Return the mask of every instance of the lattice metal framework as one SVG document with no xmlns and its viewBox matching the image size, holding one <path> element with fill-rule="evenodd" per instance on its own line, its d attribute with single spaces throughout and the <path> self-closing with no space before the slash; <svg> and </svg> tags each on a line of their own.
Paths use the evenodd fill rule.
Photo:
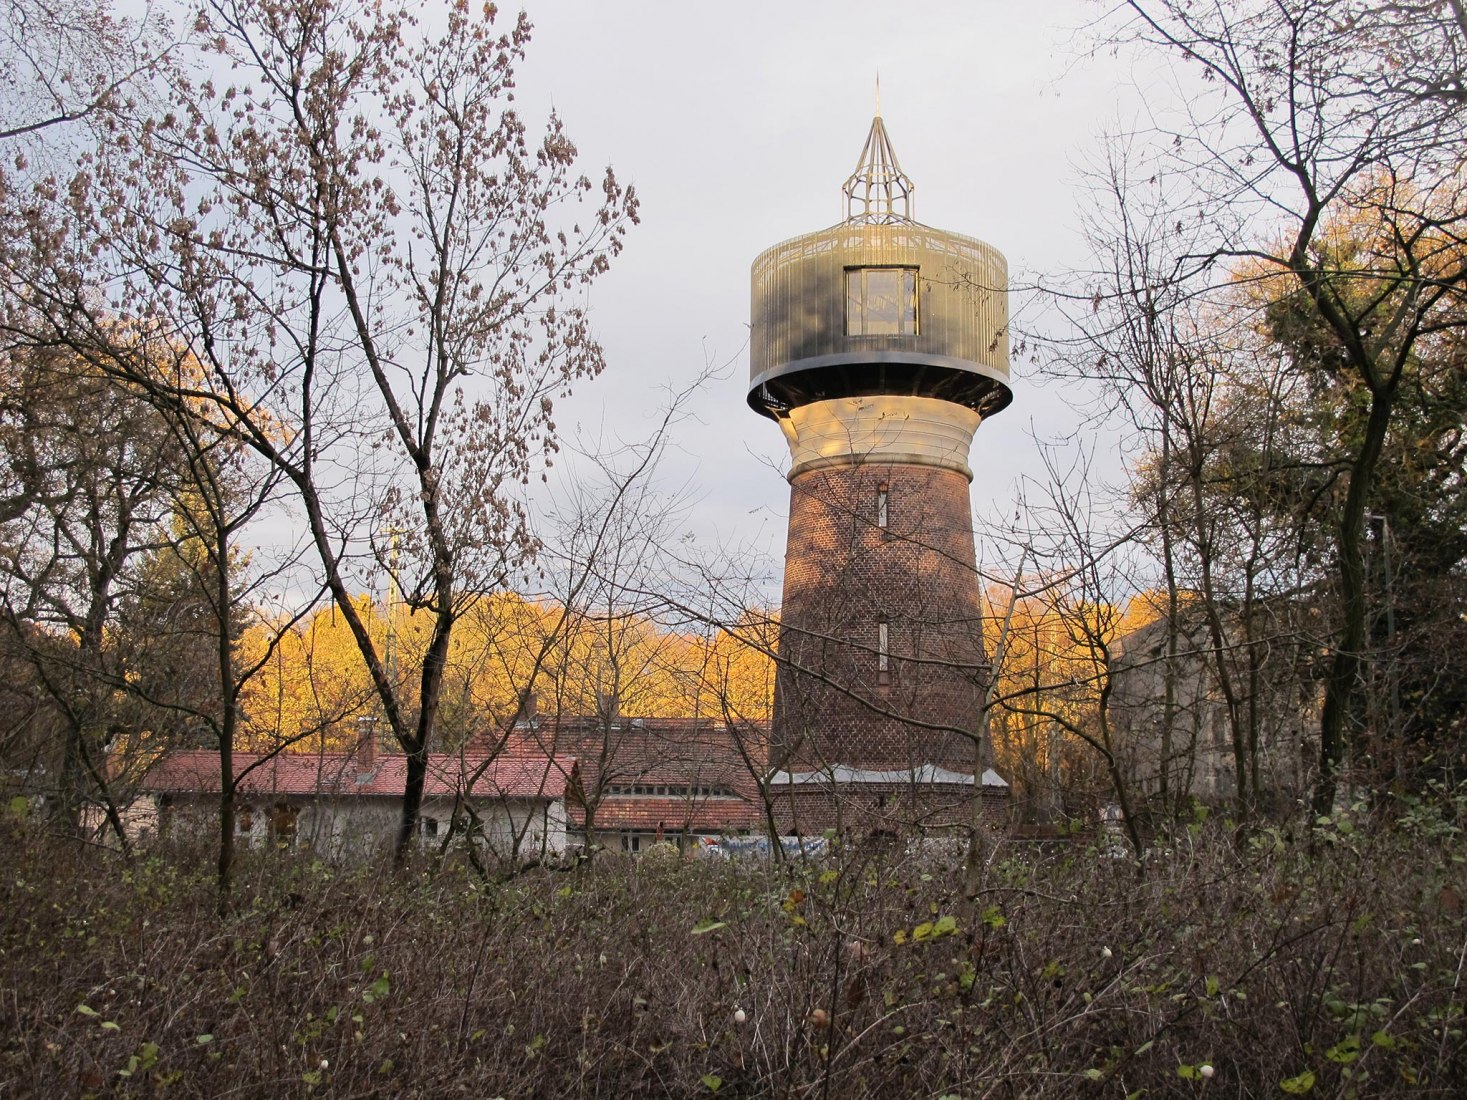
<svg viewBox="0 0 1467 1100">
<path fill-rule="evenodd" d="M 847 223 L 884 224 L 902 223 L 912 220 L 914 184 L 902 170 L 879 112 L 874 118 L 856 168 L 843 186 L 845 213 Z"/>
</svg>

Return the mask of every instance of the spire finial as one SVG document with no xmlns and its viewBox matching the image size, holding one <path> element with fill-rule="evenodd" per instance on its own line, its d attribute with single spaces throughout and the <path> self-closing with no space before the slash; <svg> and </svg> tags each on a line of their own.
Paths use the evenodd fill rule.
<svg viewBox="0 0 1467 1100">
<path fill-rule="evenodd" d="M 914 185 L 901 169 L 880 113 L 879 72 L 877 82 L 877 110 L 856 168 L 843 187 L 846 221 L 876 224 L 887 224 L 912 220 Z"/>
</svg>

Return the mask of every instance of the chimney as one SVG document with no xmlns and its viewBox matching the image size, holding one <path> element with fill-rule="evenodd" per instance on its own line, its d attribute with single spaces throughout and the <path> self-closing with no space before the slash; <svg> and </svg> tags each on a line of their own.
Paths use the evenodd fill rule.
<svg viewBox="0 0 1467 1100">
<path fill-rule="evenodd" d="M 375 730 L 377 718 L 369 716 L 362 716 L 357 718 L 357 739 L 354 757 L 358 773 L 371 773 L 375 766 L 376 735 Z"/>
<path fill-rule="evenodd" d="M 532 690 L 527 690 L 521 694 L 520 701 L 519 715 L 515 723 L 516 727 L 535 729 L 538 719 L 538 697 L 536 692 Z"/>
<path fill-rule="evenodd" d="M 605 691 L 598 689 L 595 698 L 597 718 L 605 722 L 610 729 L 615 730 L 620 728 L 621 716 L 618 693 L 611 691 Z"/>
</svg>

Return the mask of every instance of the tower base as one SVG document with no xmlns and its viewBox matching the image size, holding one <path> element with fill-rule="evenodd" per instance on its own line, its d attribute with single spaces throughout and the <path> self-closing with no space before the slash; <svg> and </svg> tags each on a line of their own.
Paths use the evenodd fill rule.
<svg viewBox="0 0 1467 1100">
<path fill-rule="evenodd" d="M 966 835 L 974 820 L 974 798 L 982 815 L 996 830 L 1006 827 L 1009 808 L 1009 785 L 992 770 L 985 771 L 976 794 L 972 773 L 964 774 L 929 765 L 906 769 L 878 770 L 836 765 L 821 770 L 800 772 L 777 771 L 769 779 L 769 791 L 778 826 L 784 835 L 812 836 L 831 831 L 848 838 Z"/>
</svg>

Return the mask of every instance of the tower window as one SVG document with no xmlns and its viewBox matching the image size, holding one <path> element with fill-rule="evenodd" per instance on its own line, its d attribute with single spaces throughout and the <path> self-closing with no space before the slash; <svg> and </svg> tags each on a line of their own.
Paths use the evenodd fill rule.
<svg viewBox="0 0 1467 1100">
<path fill-rule="evenodd" d="M 889 625 L 887 619 L 883 618 L 878 622 L 878 643 L 877 648 L 878 672 L 884 675 L 889 673 L 890 660 L 889 651 Z"/>
<path fill-rule="evenodd" d="M 889 487 L 885 482 L 877 487 L 876 510 L 876 525 L 883 529 L 888 527 L 888 509 Z"/>
<path fill-rule="evenodd" d="M 892 335 L 913 336 L 918 334 L 917 283 L 917 267 L 860 267 L 846 269 L 847 291 L 846 336 Z"/>
</svg>

